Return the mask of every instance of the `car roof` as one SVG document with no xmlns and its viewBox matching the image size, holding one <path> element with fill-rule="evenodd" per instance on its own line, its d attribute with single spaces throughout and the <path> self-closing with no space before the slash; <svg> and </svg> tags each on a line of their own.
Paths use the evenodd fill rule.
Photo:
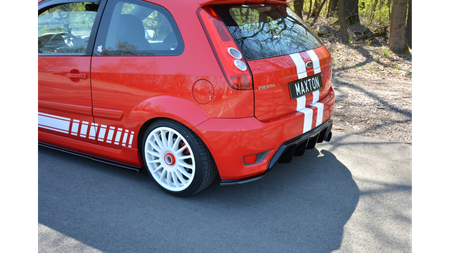
<svg viewBox="0 0 450 253">
<path fill-rule="evenodd" d="M 201 5 L 217 4 L 236 3 L 250 3 L 248 4 L 255 3 L 260 3 L 279 2 L 292 2 L 289 0 L 188 0 L 193 2 L 195 2 L 194 1 L 199 3 Z M 38 0 L 38 4 L 39 3 L 45 0 Z M 185 1 L 187 0 L 182 0 Z"/>
<path fill-rule="evenodd" d="M 249 4 L 253 4 L 272 3 L 281 3 L 292 2 L 289 0 L 197 0 L 200 5 L 202 6 L 214 4 L 231 4 L 236 3 Z"/>
</svg>

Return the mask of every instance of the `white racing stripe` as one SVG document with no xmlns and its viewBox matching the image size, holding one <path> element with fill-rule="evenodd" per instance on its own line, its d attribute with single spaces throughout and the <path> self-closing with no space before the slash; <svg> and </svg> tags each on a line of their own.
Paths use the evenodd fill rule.
<svg viewBox="0 0 450 253">
<path fill-rule="evenodd" d="M 319 59 L 314 51 L 315 50 L 308 50 L 310 51 L 306 51 L 306 52 L 309 56 L 311 59 L 313 63 L 314 73 L 317 74 L 321 72 L 320 63 Z"/>
<path fill-rule="evenodd" d="M 106 135 L 106 142 L 117 145 L 122 145 L 131 149 L 134 137 L 134 132 L 127 129 L 119 128 L 112 126 L 102 125 L 99 127 L 98 123 L 91 122 L 74 119 L 38 112 L 38 127 L 58 132 L 93 140 L 104 143 Z M 115 136 L 114 142 L 113 140 L 114 134 Z"/>
<path fill-rule="evenodd" d="M 294 53 L 296 54 L 290 54 L 290 58 L 291 57 L 293 61 L 296 66 L 297 73 L 298 77 L 298 79 L 301 79 L 307 77 L 305 62 L 304 63 L 303 59 L 299 53 Z"/>
<path fill-rule="evenodd" d="M 68 134 L 69 133 L 70 123 L 70 118 L 67 118 L 49 114 L 43 113 L 38 113 L 38 127 L 39 127 L 59 132 Z"/>
<path fill-rule="evenodd" d="M 296 99 L 297 103 L 297 105 L 296 110 L 299 111 L 302 109 L 304 109 L 306 106 L 306 96 L 301 96 L 303 97 L 300 97 Z"/>
<path fill-rule="evenodd" d="M 290 56 L 296 66 L 297 76 L 298 74 L 298 79 L 301 79 L 307 77 L 306 66 L 304 61 L 299 53 L 294 53 L 296 54 L 290 54 Z M 299 111 L 304 108 L 306 107 L 306 96 L 303 96 L 296 99 L 297 103 L 297 105 L 296 110 Z"/>
<path fill-rule="evenodd" d="M 304 120 L 303 133 L 305 133 L 310 130 L 312 129 L 313 111 L 313 109 L 308 108 L 304 108 L 299 111 L 304 113 Z"/>
<path fill-rule="evenodd" d="M 296 99 L 297 103 L 296 110 L 304 114 L 304 118 L 303 133 L 305 133 L 313 128 L 318 126 L 323 123 L 323 116 L 324 104 L 318 102 L 320 98 L 320 91 L 315 91 L 312 93 L 313 99 L 311 106 L 317 107 L 316 123 L 314 127 L 312 124 L 314 115 L 314 110 L 310 108 L 306 107 L 306 96 L 303 96 Z M 300 79 L 307 77 L 305 61 L 303 59 L 300 54 L 296 53 L 297 54 L 290 54 L 290 56 L 296 66 L 296 69 L 299 80 Z M 319 59 L 314 50 L 305 51 L 313 62 L 314 74 L 317 74 L 321 72 L 320 63 Z"/>
<path fill-rule="evenodd" d="M 323 123 L 323 116 L 324 104 L 322 103 L 317 102 L 311 105 L 317 107 L 317 113 L 316 124 L 315 128 L 316 127 Z"/>
<path fill-rule="evenodd" d="M 320 91 L 318 90 L 316 91 L 314 91 L 313 94 L 313 99 L 312 103 L 314 103 L 318 101 L 319 101 L 320 95 Z"/>
</svg>

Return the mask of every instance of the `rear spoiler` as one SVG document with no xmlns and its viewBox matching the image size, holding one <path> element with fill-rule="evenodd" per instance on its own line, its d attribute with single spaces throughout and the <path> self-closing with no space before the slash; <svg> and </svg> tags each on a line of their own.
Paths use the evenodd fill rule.
<svg viewBox="0 0 450 253">
<path fill-rule="evenodd" d="M 270 3 L 277 4 L 286 4 L 291 2 L 295 0 L 198 0 L 199 4 L 203 7 L 204 6 L 218 4 L 266 4 Z"/>
</svg>

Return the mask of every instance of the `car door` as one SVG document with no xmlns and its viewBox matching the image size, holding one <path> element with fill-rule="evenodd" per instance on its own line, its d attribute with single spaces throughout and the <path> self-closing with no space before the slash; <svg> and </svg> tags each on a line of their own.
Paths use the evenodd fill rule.
<svg viewBox="0 0 450 253">
<path fill-rule="evenodd" d="M 184 49 L 184 44 L 177 26 L 173 18 L 167 10 L 158 5 L 144 1 L 128 0 L 109 0 L 104 12 L 93 51 L 92 66 L 92 93 L 94 118 L 99 127 L 98 145 L 119 149 L 137 148 L 137 131 L 142 119 L 130 119 L 130 114 L 135 106 L 147 99 L 164 93 L 177 76 L 172 67 L 174 61 L 173 57 L 181 55 Z"/>
<path fill-rule="evenodd" d="M 56 144 L 62 140 L 67 140 L 59 136 L 95 143 L 97 128 L 92 116 L 91 84 L 90 68 L 93 38 L 95 38 L 96 24 L 99 19 L 98 10 L 101 2 L 93 0 L 92 2 L 66 1 L 44 1 L 39 4 L 38 31 L 38 114 L 39 140 Z"/>
</svg>

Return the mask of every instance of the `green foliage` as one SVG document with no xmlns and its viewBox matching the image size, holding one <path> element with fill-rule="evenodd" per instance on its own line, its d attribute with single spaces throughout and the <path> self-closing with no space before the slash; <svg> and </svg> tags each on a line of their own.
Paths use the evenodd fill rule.
<svg viewBox="0 0 450 253">
<path fill-rule="evenodd" d="M 390 13 L 393 0 L 359 0 L 359 16 L 362 24 L 367 25 L 380 25 L 385 26 L 389 24 L 390 20 Z M 322 3 L 323 0 L 304 0 L 303 11 L 307 13 L 311 7 L 314 9 L 314 2 Z M 327 16 L 329 7 L 331 0 L 327 0 L 327 1 L 319 14 L 323 17 Z M 336 13 L 330 13 L 331 17 L 338 18 Z M 292 2 L 288 5 L 294 10 L 294 2 Z"/>
<path fill-rule="evenodd" d="M 370 24 L 374 22 L 382 25 L 389 24 L 390 20 L 390 15 L 392 0 L 359 0 L 359 16 L 365 23 Z"/>
</svg>

